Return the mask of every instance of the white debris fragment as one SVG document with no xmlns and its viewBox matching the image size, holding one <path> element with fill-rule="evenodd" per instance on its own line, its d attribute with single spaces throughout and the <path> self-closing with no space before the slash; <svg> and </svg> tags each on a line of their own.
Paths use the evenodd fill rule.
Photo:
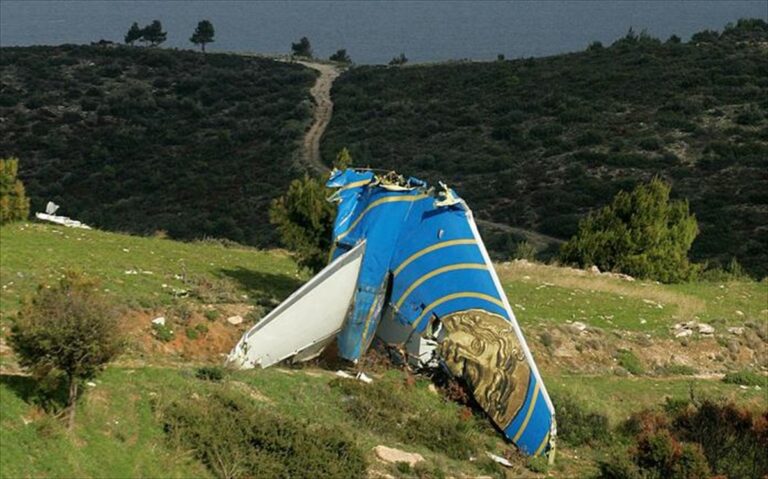
<svg viewBox="0 0 768 479">
<path fill-rule="evenodd" d="M 490 452 L 486 452 L 486 455 L 494 461 L 506 467 L 513 467 L 513 465 L 510 461 L 503 457 L 497 455 Z"/>
<path fill-rule="evenodd" d="M 730 327 L 726 330 L 730 333 L 736 335 L 742 335 L 744 332 L 745 328 L 743 327 Z"/>
<path fill-rule="evenodd" d="M 90 381 L 85 384 L 89 387 L 96 387 L 96 383 Z"/>
<path fill-rule="evenodd" d="M 681 330 L 675 333 L 675 337 L 678 338 L 687 337 L 692 335 L 693 333 L 693 331 L 689 329 L 683 329 L 685 330 Z"/>
<path fill-rule="evenodd" d="M 238 315 L 233 316 L 229 317 L 225 320 L 232 325 L 237 325 L 241 324 L 244 320 L 242 316 Z"/>
<path fill-rule="evenodd" d="M 139 272 L 134 269 L 129 269 L 131 270 L 126 270 L 125 269 L 124 274 L 129 275 L 137 275 L 138 273 Z"/>
<path fill-rule="evenodd" d="M 369 384 L 373 382 L 372 378 L 371 378 L 364 373 L 362 372 L 361 372 L 357 374 L 356 378 L 361 381 L 367 384 Z"/>
<path fill-rule="evenodd" d="M 152 324 L 163 326 L 165 325 L 166 321 L 165 317 L 160 316 L 152 320 Z"/>
</svg>

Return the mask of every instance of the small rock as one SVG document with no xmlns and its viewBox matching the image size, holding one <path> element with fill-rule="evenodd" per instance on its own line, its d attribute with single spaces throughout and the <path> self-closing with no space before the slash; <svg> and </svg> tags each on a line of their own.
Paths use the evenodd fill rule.
<svg viewBox="0 0 768 479">
<path fill-rule="evenodd" d="M 715 330 L 716 329 L 712 326 L 704 323 L 700 323 L 696 326 L 698 327 L 698 332 L 703 335 L 709 335 L 714 334 Z"/>
<path fill-rule="evenodd" d="M 166 320 L 165 318 L 161 316 L 156 318 L 151 321 L 152 323 L 157 325 L 164 326 L 166 322 Z"/>
<path fill-rule="evenodd" d="M 587 270 L 591 273 L 596 274 L 600 274 L 600 269 L 595 265 L 593 265 Z"/>
<path fill-rule="evenodd" d="M 691 336 L 693 333 L 693 331 L 689 329 L 685 329 L 678 331 L 675 333 L 675 337 L 679 338 Z"/>
<path fill-rule="evenodd" d="M 744 312 L 740 311 L 741 310 L 737 310 L 736 309 L 735 314 L 742 317 L 745 315 Z"/>
<path fill-rule="evenodd" d="M 730 327 L 726 329 L 728 330 L 727 331 L 735 335 L 742 335 L 744 332 L 744 327 Z"/>
<path fill-rule="evenodd" d="M 232 325 L 237 325 L 241 324 L 244 320 L 241 315 L 236 315 L 234 316 L 229 317 L 225 320 Z"/>
<path fill-rule="evenodd" d="M 90 381 L 85 384 L 89 387 L 96 387 L 96 383 L 92 382 L 91 383 Z"/>
<path fill-rule="evenodd" d="M 403 462 L 408 463 L 410 467 L 412 467 L 419 463 L 424 461 L 423 456 L 417 453 L 410 453 L 397 449 L 388 447 L 383 445 L 374 447 L 374 452 L 377 458 L 388 463 L 394 463 Z"/>
<path fill-rule="evenodd" d="M 576 321 L 577 322 L 573 322 L 570 326 L 580 332 L 586 330 L 587 326 L 585 323 Z"/>
<path fill-rule="evenodd" d="M 428 390 L 429 392 L 434 394 L 438 394 L 438 391 L 435 385 L 431 383 L 428 386 Z"/>
</svg>

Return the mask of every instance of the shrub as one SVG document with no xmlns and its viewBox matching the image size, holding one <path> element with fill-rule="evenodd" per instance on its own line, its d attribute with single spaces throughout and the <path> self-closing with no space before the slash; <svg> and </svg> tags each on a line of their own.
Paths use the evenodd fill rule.
<svg viewBox="0 0 768 479">
<path fill-rule="evenodd" d="M 521 259 L 529 261 L 535 261 L 537 251 L 536 247 L 527 241 L 521 241 L 516 244 L 512 255 L 514 259 Z"/>
<path fill-rule="evenodd" d="M 619 350 L 616 357 L 619 365 L 625 369 L 630 373 L 634 375 L 641 375 L 644 373 L 644 369 L 639 359 L 632 351 L 626 350 Z"/>
<path fill-rule="evenodd" d="M 556 413 L 558 434 L 558 438 L 569 445 L 576 446 L 599 443 L 607 439 L 610 433 L 608 419 L 604 414 L 588 411 L 569 394 L 553 394 L 552 398 Z"/>
<path fill-rule="evenodd" d="M 173 330 L 168 326 L 163 324 L 159 324 L 153 323 L 152 328 L 155 336 L 159 341 L 164 342 L 169 342 L 173 339 L 174 335 Z"/>
<path fill-rule="evenodd" d="M 195 373 L 195 377 L 199 379 L 218 382 L 222 380 L 225 376 L 225 372 L 223 368 L 218 366 L 204 366 L 197 369 Z"/>
<path fill-rule="evenodd" d="M 185 330 L 185 334 L 188 339 L 193 340 L 197 340 L 200 336 L 200 334 L 198 330 L 192 327 L 187 327 Z"/>
<path fill-rule="evenodd" d="M 17 179 L 18 169 L 18 159 L 14 158 L 9 158 L 5 159 L 0 159 L 0 225 L 12 221 L 27 219 L 30 207 L 29 200 L 26 196 L 25 189 L 23 183 Z"/>
<path fill-rule="evenodd" d="M 315 272 L 319 271 L 326 265 L 331 244 L 332 228 L 335 212 L 333 205 L 326 200 L 326 189 L 320 180 L 305 175 L 303 179 L 292 181 L 285 195 L 273 201 L 269 211 L 270 222 L 276 226 L 283 244 L 296 253 L 298 264 Z"/>
<path fill-rule="evenodd" d="M 228 391 L 222 391 L 200 399 L 187 399 L 174 401 L 162 409 L 164 429 L 171 444 L 183 450 L 189 450 L 209 468 L 216 477 L 229 479 L 240 478 L 316 477 L 344 479 L 354 477 L 364 477 L 366 473 L 366 461 L 363 453 L 350 438 L 336 429 L 315 425 L 260 408 L 245 395 Z"/>
<path fill-rule="evenodd" d="M 691 279 L 699 269 L 689 261 L 687 254 L 699 230 L 695 217 L 690 213 L 687 201 L 669 201 L 671 187 L 658 178 L 654 178 L 649 184 L 640 185 L 630 193 L 622 191 L 615 196 L 611 204 L 588 216 L 579 223 L 579 232 L 561 247 L 561 258 L 568 263 L 575 263 L 581 266 L 597 265 L 602 271 L 619 271 L 636 277 L 653 279 L 664 282 L 677 282 Z"/>
<path fill-rule="evenodd" d="M 680 408 L 673 418 L 672 427 L 676 434 L 683 440 L 696 442 L 701 445 L 702 450 L 715 474 L 721 474 L 729 477 L 762 478 L 768 474 L 768 457 L 765 453 L 768 448 L 768 408 L 758 413 L 738 407 L 731 403 L 716 402 L 711 400 L 705 400 L 699 405 Z"/>
<path fill-rule="evenodd" d="M 739 371 L 726 373 L 722 380 L 725 383 L 749 386 L 759 386 L 764 388 L 768 386 L 768 377 L 749 370 L 743 370 Z"/>
<path fill-rule="evenodd" d="M 75 272 L 66 272 L 57 285 L 49 287 L 40 286 L 34 298 L 23 306 L 13 326 L 10 342 L 22 366 L 31 370 L 41 377 L 60 372 L 66 376 L 68 386 L 67 413 L 68 428 L 73 428 L 75 419 L 75 405 L 81 383 L 96 376 L 122 349 L 123 343 L 119 332 L 114 307 L 98 292 L 96 280 Z"/>
</svg>

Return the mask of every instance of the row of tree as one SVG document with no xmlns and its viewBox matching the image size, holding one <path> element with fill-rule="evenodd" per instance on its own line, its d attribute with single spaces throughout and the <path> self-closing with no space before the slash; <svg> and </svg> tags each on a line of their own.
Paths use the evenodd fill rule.
<svg viewBox="0 0 768 479">
<path fill-rule="evenodd" d="M 139 27 L 138 22 L 133 23 L 124 38 L 125 43 L 133 46 L 137 41 L 150 46 L 158 46 L 167 40 L 167 32 L 163 30 L 162 24 L 159 20 L 155 20 L 147 26 Z M 201 47 L 204 53 L 206 44 L 214 42 L 215 31 L 212 23 L 208 20 L 202 20 L 198 24 L 195 30 L 190 38 L 190 42 Z"/>
</svg>

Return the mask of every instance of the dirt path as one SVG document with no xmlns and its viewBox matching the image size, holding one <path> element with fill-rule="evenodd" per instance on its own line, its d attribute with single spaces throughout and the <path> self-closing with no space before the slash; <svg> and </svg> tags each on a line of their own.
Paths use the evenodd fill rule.
<svg viewBox="0 0 768 479">
<path fill-rule="evenodd" d="M 314 122 L 305 136 L 303 141 L 302 156 L 303 163 L 319 173 L 327 173 L 330 169 L 321 161 L 320 150 L 320 141 L 330 121 L 333 110 L 333 103 L 331 97 L 331 88 L 334 81 L 341 72 L 338 68 L 332 65 L 302 61 L 297 61 L 302 65 L 319 71 L 320 75 L 310 92 L 315 101 Z"/>
</svg>

